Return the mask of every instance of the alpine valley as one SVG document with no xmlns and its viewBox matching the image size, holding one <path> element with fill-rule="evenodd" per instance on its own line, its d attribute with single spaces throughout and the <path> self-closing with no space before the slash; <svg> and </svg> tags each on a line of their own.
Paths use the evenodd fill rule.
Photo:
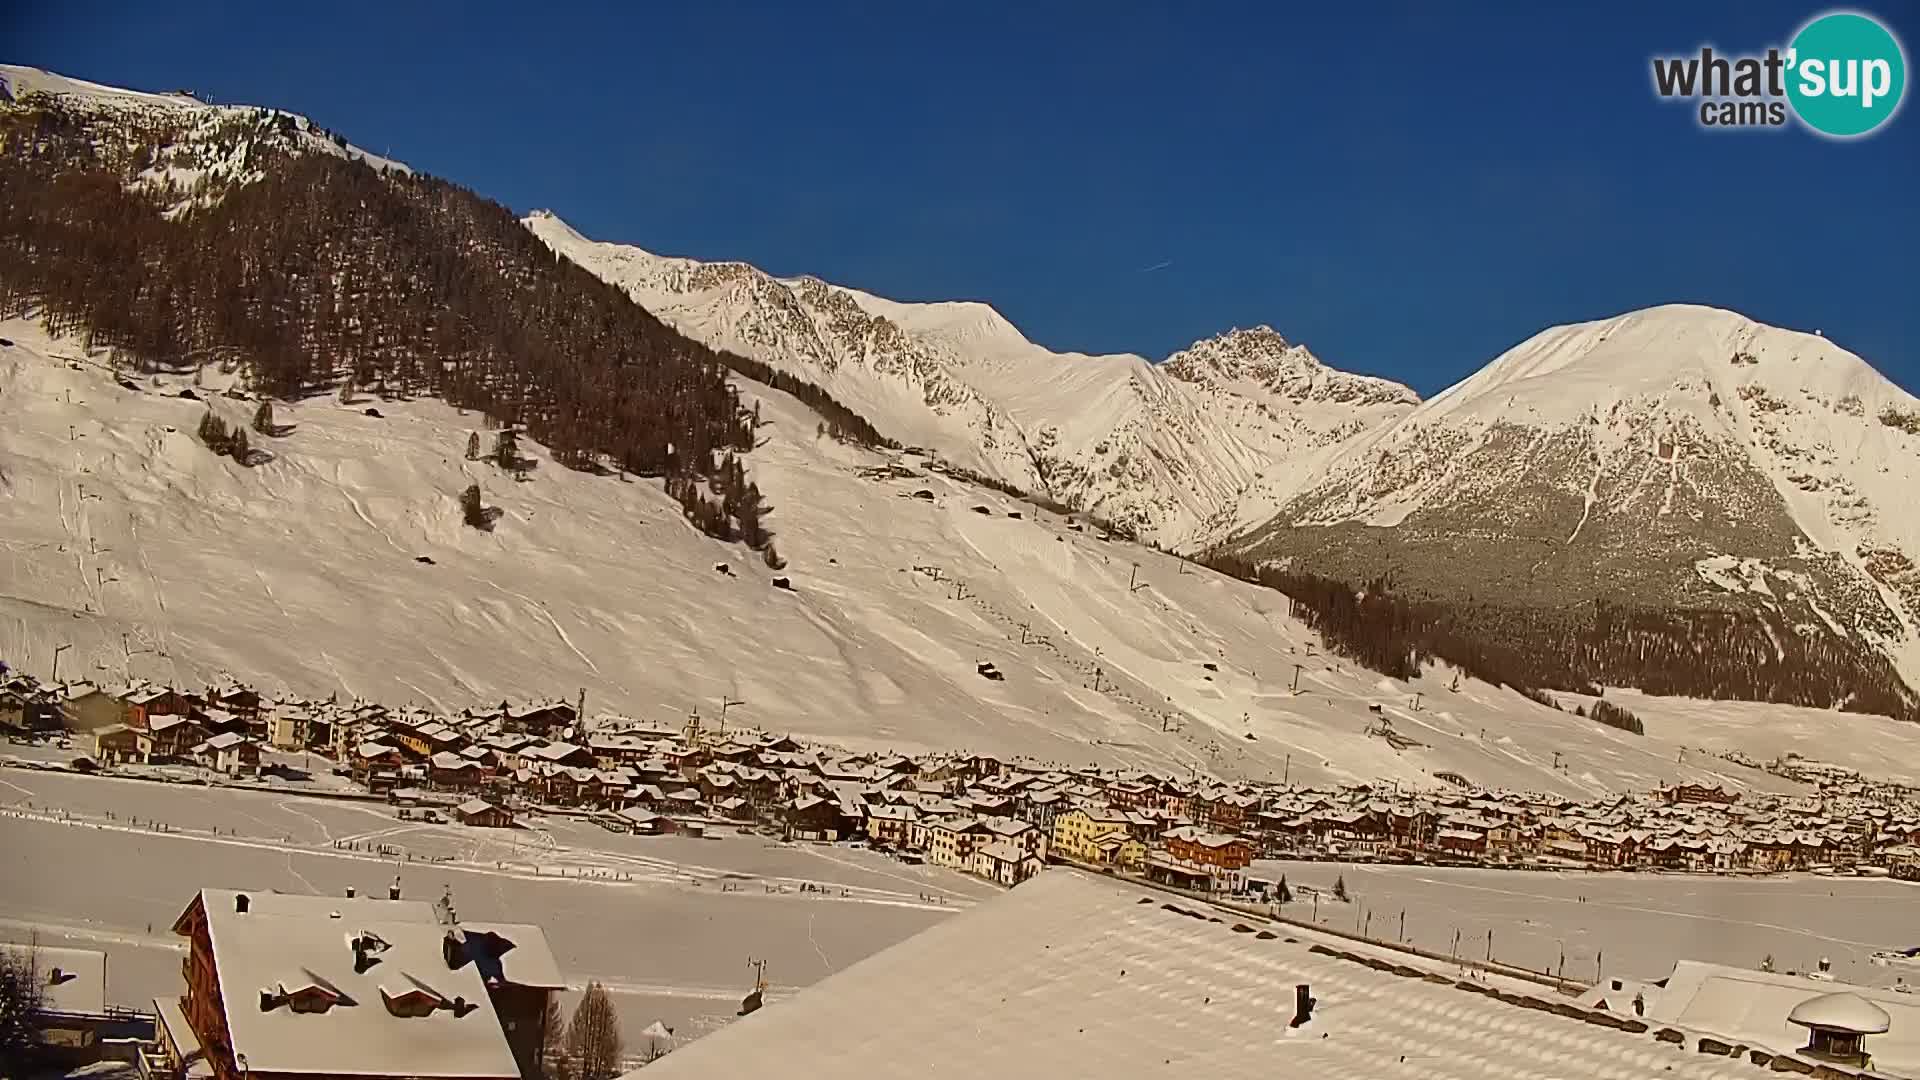
<svg viewBox="0 0 1920 1080">
<path fill-rule="evenodd" d="M 1829 339 L 1710 308 L 1673 305 L 1538 332 L 1430 401 L 1391 381 L 1342 371 L 1268 327 L 1231 330 L 1162 358 L 1052 353 L 981 302 L 898 303 L 855 288 L 587 239 L 550 211 L 517 215 L 284 112 L 114 89 L 17 66 L 0 69 L 0 492 L 0 654 L 20 664 L 65 643 L 91 678 L 201 679 L 225 670 L 270 687 L 464 703 L 583 687 L 603 706 L 640 716 L 735 697 L 761 725 L 858 744 L 1191 764 L 1219 774 L 1433 777 L 1586 792 L 1719 773 L 1676 759 L 1680 746 L 1771 756 L 1839 733 L 1864 756 L 1906 744 L 1920 715 L 1920 402 Z M 1559 711 L 1611 687 L 1648 721 L 1638 736 Z M 1422 696 L 1397 716 L 1418 738 L 1380 739 L 1361 705 Z M 252 444 L 210 438 L 267 402 L 273 417 Z M 1771 702 L 1703 713 L 1687 698 Z"/>
</svg>

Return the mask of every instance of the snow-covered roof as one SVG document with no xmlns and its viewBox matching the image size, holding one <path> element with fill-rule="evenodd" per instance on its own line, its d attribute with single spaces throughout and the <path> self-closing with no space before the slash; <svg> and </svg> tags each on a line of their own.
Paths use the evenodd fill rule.
<svg viewBox="0 0 1920 1080">
<path fill-rule="evenodd" d="M 1760 1046 L 1776 1052 L 1790 1052 L 1806 1043 L 1808 1031 L 1789 1020 L 1798 1009 L 1815 999 L 1840 994 L 1855 995 L 1887 1015 L 1889 1022 L 1884 1034 L 1869 1034 L 1865 1045 L 1879 1072 L 1920 1077 L 1920 1002 L 1914 995 L 1777 973 L 1770 973 L 1693 961 L 1677 963 L 1663 991 L 1649 1005 L 1647 1019 Z"/>
<path fill-rule="evenodd" d="M 1388 1077 L 1476 1080 L 1491 1076 L 1730 1078 L 1752 1079 L 1752 1064 L 1676 1053 L 1647 1034 L 1635 1035 L 1313 953 L 1306 944 L 1234 931 L 1231 915 L 1218 922 L 1166 910 L 1167 895 L 1077 871 L 1054 869 L 648 1065 L 645 1079 L 771 1076 L 789 1080 L 846 1080 L 850 1077 L 911 1076 L 919 1080 L 1203 1076 L 1218 1080 L 1277 1076 Z M 1305 984 L 1318 1003 L 1307 1025 L 1293 1029 L 1295 986 Z M 862 1018 L 852 1035 L 846 1018 Z"/>
<path fill-rule="evenodd" d="M 443 950 L 445 929 L 433 921 L 406 920 L 404 902 L 306 897 L 329 913 L 316 916 L 308 903 L 250 903 L 248 912 L 237 912 L 230 896 L 221 904 L 206 892 L 206 915 L 234 1053 L 246 1056 L 250 1072 L 267 1073 L 408 1075 L 422 1077 L 517 1078 L 520 1072 L 475 963 L 449 969 Z M 263 1009 L 262 996 L 294 991 L 315 985 L 337 1000 L 323 1012 L 296 1012 L 285 1004 Z M 383 999 L 423 991 L 449 1004 L 464 998 L 463 1009 L 439 1008 L 422 1017 L 399 1017 L 388 1010 Z M 352 938 L 371 934 L 386 945 L 372 953 L 378 962 L 357 973 Z M 369 911 L 394 913 L 394 921 L 359 918 Z"/>
</svg>

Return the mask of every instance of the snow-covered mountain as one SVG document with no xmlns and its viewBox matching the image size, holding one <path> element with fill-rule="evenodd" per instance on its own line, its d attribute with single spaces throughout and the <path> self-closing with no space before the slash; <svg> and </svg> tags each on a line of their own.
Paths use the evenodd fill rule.
<svg viewBox="0 0 1920 1080">
<path fill-rule="evenodd" d="M 1684 606 L 1735 601 L 1770 611 L 1808 635 L 1858 643 L 1890 656 L 1911 685 L 1920 685 L 1920 508 L 1920 402 L 1824 336 L 1766 326 L 1732 312 L 1675 304 L 1544 331 L 1421 406 L 1344 444 L 1239 547 L 1268 558 L 1354 577 L 1391 568 L 1400 584 L 1428 594 L 1526 604 L 1565 603 L 1599 595 L 1641 604 Z"/>
<path fill-rule="evenodd" d="M 917 455 L 877 453 L 815 434 L 813 412 L 793 397 L 741 382 L 766 419 L 751 467 L 768 500 L 792 589 L 780 589 L 755 553 L 702 536 L 657 484 L 563 468 L 530 441 L 520 449 L 541 463 L 523 483 L 458 451 L 483 418 L 428 398 L 381 400 L 378 418 L 327 395 L 277 405 L 282 434 L 257 441 L 272 457 L 247 469 L 198 443 L 193 426 L 209 408 L 242 423 L 254 406 L 229 372 L 145 376 L 116 367 L 111 356 L 17 320 L 0 322 L 0 551 L 0 659 L 41 675 L 62 647 L 61 673 L 111 686 L 131 676 L 197 686 L 226 672 L 277 692 L 460 706 L 586 692 L 588 709 L 666 725 L 730 698 L 735 721 L 866 750 L 957 749 L 1309 783 L 1338 780 L 1443 787 L 1439 772 L 1486 784 L 1587 796 L 1683 780 L 1777 791 L 1791 784 L 1684 747 L 1739 751 L 1760 761 L 1791 751 L 1920 780 L 1919 728 L 1874 717 L 1766 705 L 1705 708 L 1690 702 L 1629 699 L 1649 733 L 1633 736 L 1471 679 L 1390 680 L 1330 656 L 1280 595 L 1072 525 L 1057 515 L 924 469 Z M 465 526 L 457 495 L 471 483 L 502 513 L 491 532 Z M 992 661 L 1005 678 L 981 678 L 978 662 Z M 1380 737 L 1382 716 L 1405 738 Z"/>
<path fill-rule="evenodd" d="M 107 159 L 126 166 L 135 184 L 162 194 L 175 204 L 207 201 L 226 186 L 249 183 L 261 175 L 256 153 L 263 147 L 273 146 L 306 153 L 324 153 L 365 162 L 373 168 L 408 174 L 407 165 L 366 151 L 299 115 L 268 107 L 206 104 L 185 91 L 155 93 L 112 87 L 20 65 L 0 64 L 0 104 L 16 103 L 38 94 L 58 99 L 75 121 L 93 124 L 94 132 L 130 136 L 117 145 L 102 138 L 97 147 Z M 136 160 L 121 161 L 158 144 Z"/>
<path fill-rule="evenodd" d="M 550 212 L 536 210 L 524 223 L 553 249 L 620 287 L 683 333 L 716 347 L 742 353 L 820 385 L 889 436 L 1003 483 L 1087 511 L 1170 548 L 1197 548 L 1242 517 L 1242 495 L 1267 479 L 1298 476 L 1315 455 L 1413 407 L 1419 399 L 1404 386 L 1336 371 L 1266 328 L 1233 332 L 1197 344 L 1157 366 L 1136 355 L 1058 354 L 1034 344 L 988 305 L 975 302 L 902 303 L 807 277 L 781 280 L 743 263 L 705 263 L 587 239 Z"/>
<path fill-rule="evenodd" d="M 1267 327 L 1229 331 L 1154 363 L 1136 355 L 1057 354 L 1035 344 L 985 303 L 902 303 L 811 278 L 777 279 L 743 263 L 704 263 L 586 239 L 549 213 L 523 221 L 546 246 L 620 288 L 688 337 L 757 359 L 825 391 L 892 439 L 988 479 L 1103 518 L 1175 551 L 1215 547 L 1355 582 L 1390 572 L 1398 590 L 1507 614 L 1606 603 L 1658 615 L 1709 608 L 1764 614 L 1763 631 L 1822 641 L 1856 671 L 1868 655 L 1920 685 L 1920 403 L 1826 340 L 1701 307 L 1666 307 L 1543 332 L 1428 403 L 1393 382 L 1338 372 Z M 405 670 L 376 684 L 501 691 L 476 664 L 514 664 L 499 642 L 526 647 L 527 621 L 565 648 L 542 671 L 630 699 L 677 694 L 666 675 L 705 655 L 738 669 L 773 650 L 836 656 L 829 679 L 797 662 L 766 686 L 770 699 L 802 684 L 811 700 L 775 712 L 798 730 L 850 727 L 932 746 L 956 742 L 874 714 L 922 704 L 994 732 L 1003 747 L 1113 740 L 1131 755 L 1185 753 L 1150 729 L 1195 719 L 1216 735 L 1288 738 L 1259 718 L 1299 719 L 1251 674 L 1243 694 L 1184 679 L 1185 638 L 1231 633 L 1235 648 L 1305 650 L 1308 635 L 1278 617 L 1271 592 L 1217 610 L 1202 598 L 1115 603 L 1145 549 L 1089 542 L 1076 530 L 988 537 L 971 506 L 1014 507 L 911 453 L 878 458 L 812 435 L 821 417 L 771 394 L 776 433 L 747 463 L 774 506 L 782 553 L 799 562 L 796 542 L 864 566 L 798 619 L 755 627 L 759 604 L 730 607 L 716 630 L 698 605 L 653 578 L 702 573 L 714 549 L 679 535 L 635 559 L 632 541 L 671 520 L 630 506 L 585 524 L 605 491 L 556 468 L 550 487 L 523 487 L 539 541 L 477 559 L 446 604 L 416 596 L 376 613 L 371 635 L 310 656 L 281 651 L 276 622 L 363 619 L 339 585 L 403 546 L 456 555 L 478 540 L 447 528 L 440 484 L 467 483 L 470 468 L 435 456 L 423 433 L 459 443 L 467 432 L 422 404 L 422 428 L 391 440 L 329 420 L 314 425 L 322 440 L 262 486 L 318 524 L 299 535 L 356 536 L 363 548 L 337 560 L 278 533 L 273 558 L 190 525 L 207 505 L 272 532 L 275 519 L 245 513 L 246 482 L 187 461 L 172 407 L 40 373 L 39 362 L 110 363 L 55 340 L 8 373 L 14 396 L 72 391 L 102 404 L 40 408 L 32 431 L 16 405 L 0 430 L 0 479 L 17 505 L 61 511 L 12 516 L 13 577 L 0 592 L 0 629 L 30 654 L 80 620 L 97 630 L 96 666 L 153 626 L 193 671 L 235 656 L 255 678 L 282 667 L 314 686 L 321 661 L 336 686 L 356 688 L 370 677 L 339 668 L 336 652 Z M 289 113 L 106 88 L 26 68 L 0 66 L 0 99 L 58 98 L 114 177 L 172 207 L 213 201 L 298 154 L 328 154 L 404 171 Z M 952 686 L 947 661 L 984 650 L 977 610 L 931 634 L 928 607 L 900 601 L 898 575 L 931 565 L 994 582 L 990 623 L 1002 629 L 1046 610 L 1074 643 L 1011 722 L 967 678 Z M 1096 705 L 1067 686 L 1126 647 L 1136 657 L 1126 710 Z M 876 497 L 877 476 L 910 480 L 966 509 L 906 542 L 923 501 Z M 123 471 L 111 523 L 85 511 L 109 488 L 100 474 L 60 489 L 61 435 L 83 447 L 79 469 Z M 648 600 L 624 607 L 543 564 L 620 568 L 619 587 Z M 264 592 L 241 619 L 227 619 L 233 567 L 250 567 Z M 93 562 L 93 588 L 65 581 L 82 541 L 141 563 Z M 647 675 L 624 676 L 619 658 L 637 639 L 666 640 Z M 497 571 L 541 580 L 484 604 Z M 210 589 L 189 618 L 168 602 L 178 589 Z M 1367 748 L 1324 768 L 1387 767 Z M 590 613 L 562 626 L 545 596 Z M 246 370 L 246 358 L 221 344 L 223 376 Z M 462 640 L 457 659 L 435 653 L 436 633 Z M 1134 620 L 1138 635 L 1120 642 L 1102 624 Z M 114 581 L 134 594 L 125 608 L 109 606 Z M 892 668 L 876 682 L 865 673 L 883 652 Z M 1346 701 L 1372 692 L 1341 681 Z"/>
</svg>

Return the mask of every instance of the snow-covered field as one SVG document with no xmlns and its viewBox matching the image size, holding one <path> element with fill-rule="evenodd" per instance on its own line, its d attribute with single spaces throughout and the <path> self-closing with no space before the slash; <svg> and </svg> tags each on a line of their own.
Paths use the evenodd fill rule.
<svg viewBox="0 0 1920 1080">
<path fill-rule="evenodd" d="M 1666 977 L 1676 960 L 1693 959 L 1755 969 L 1771 954 L 1778 970 L 1813 971 L 1821 958 L 1830 958 L 1836 979 L 1889 987 L 1904 973 L 1868 964 L 1868 955 L 1876 950 L 1920 944 L 1920 885 L 1887 879 L 1833 878 L 1811 875 L 1741 878 L 1643 873 L 1521 872 L 1451 868 L 1259 861 L 1254 871 L 1286 876 L 1297 898 L 1283 909 L 1286 916 L 1390 941 L 1401 940 L 1401 913 L 1405 911 L 1405 940 L 1421 948 L 1449 953 L 1459 932 L 1459 956 L 1484 960 L 1491 930 L 1494 959 L 1542 971 L 1565 972 L 1567 978 L 1594 982 L 1596 970 L 1650 980 Z M 1344 876 L 1351 902 L 1333 901 L 1333 886 Z M 1318 908 L 1302 884 L 1322 892 Z"/>
<path fill-rule="evenodd" d="M 777 590 L 757 555 L 694 533 L 655 482 L 576 474 L 544 460 L 524 484 L 462 455 L 481 418 L 432 402 L 311 400 L 275 409 L 291 436 L 256 440 L 275 460 L 248 470 L 208 452 L 191 434 L 207 407 L 244 422 L 252 407 L 201 387 L 199 401 L 178 398 L 184 378 L 117 384 L 103 359 L 19 321 L 0 323 L 0 479 L 12 511 L 0 518 L 0 658 L 45 675 L 63 643 L 62 673 L 111 683 L 133 674 L 192 686 L 224 671 L 272 690 L 460 706 L 586 690 L 589 714 L 609 710 L 669 725 L 728 696 L 743 723 L 860 749 L 964 749 L 1072 763 L 1126 764 L 1300 783 L 1359 780 L 1439 787 L 1435 772 L 1452 771 L 1475 783 L 1589 796 L 1683 779 L 1778 791 L 1784 781 L 1682 748 L 1798 726 L 1822 731 L 1817 757 L 1877 774 L 1920 766 L 1920 729 L 1870 717 L 1759 706 L 1699 706 L 1649 716 L 1644 739 L 1539 706 L 1510 691 L 1436 672 L 1412 683 L 1388 680 L 1327 656 L 1278 595 L 1121 541 L 1108 542 L 1028 505 L 933 474 L 877 480 L 861 472 L 889 459 L 816 436 L 817 418 L 786 396 L 746 385 L 767 423 L 750 462 L 795 589 Z M 455 496 L 471 481 L 505 514 L 490 534 L 464 527 Z M 1418 745 L 1402 751 L 1367 733 L 1373 704 Z M 977 662 L 993 661 L 1006 681 L 981 679 Z"/>
<path fill-rule="evenodd" d="M 659 1019 L 686 1035 L 729 1018 L 752 983 L 747 957 L 766 959 L 774 1000 L 1000 891 L 999 887 L 948 871 L 902 864 L 861 849 L 781 845 L 753 835 L 703 840 L 617 836 L 582 822 L 555 818 L 510 832 L 400 823 L 383 805 L 6 769 L 0 779 L 0 941 L 38 937 L 45 944 L 104 949 L 109 953 L 109 1000 L 134 1005 L 179 988 L 179 942 L 168 929 L 198 887 L 221 886 L 341 894 L 351 884 L 363 895 L 383 895 L 396 873 L 407 897 L 432 900 L 447 886 L 465 919 L 536 922 L 545 929 L 563 969 L 576 989 L 595 978 L 609 986 L 630 1032 Z"/>
</svg>

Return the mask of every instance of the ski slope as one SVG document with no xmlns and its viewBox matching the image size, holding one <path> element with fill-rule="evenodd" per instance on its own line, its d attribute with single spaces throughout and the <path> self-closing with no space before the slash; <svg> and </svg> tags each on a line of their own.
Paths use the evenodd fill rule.
<svg viewBox="0 0 1920 1080">
<path fill-rule="evenodd" d="M 0 324 L 0 493 L 0 658 L 45 676 L 62 644 L 61 675 L 114 683 L 133 675 L 192 685 L 225 672 L 273 690 L 441 706 L 586 692 L 588 709 L 673 725 L 730 697 L 729 720 L 863 750 L 951 749 L 1299 783 L 1365 781 L 1439 787 L 1435 772 L 1455 772 L 1476 784 L 1589 795 L 1684 779 L 1779 791 L 1785 782 L 1682 747 L 1741 748 L 1743 726 L 1712 722 L 1716 706 L 1649 717 L 1644 739 L 1539 706 L 1510 691 L 1438 673 L 1399 683 L 1327 656 L 1277 593 L 1222 577 L 925 470 L 914 455 L 880 456 L 818 437 L 816 417 L 788 397 L 743 383 L 767 420 L 750 462 L 794 588 L 778 589 L 757 554 L 696 534 L 656 482 L 568 472 L 522 441 L 540 463 L 523 484 L 462 455 L 481 419 L 438 402 L 314 399 L 275 407 L 287 437 L 254 439 L 275 458 L 250 470 L 208 452 L 191 434 L 207 407 L 244 423 L 254 404 L 221 396 L 211 368 L 195 402 L 176 396 L 189 379 L 137 377 L 128 390 L 99 357 L 19 321 Z M 1920 730 L 1871 717 L 1745 706 L 1753 730 L 1805 729 L 1818 757 L 1883 775 L 1920 772 Z M 464 526 L 456 496 L 473 481 L 503 514 L 490 534 Z M 1366 731 L 1383 717 L 1420 744 L 1400 750 Z M 1006 675 L 992 682 L 975 671 L 986 660 Z M 920 475 L 878 477 L 881 464 Z"/>
</svg>

